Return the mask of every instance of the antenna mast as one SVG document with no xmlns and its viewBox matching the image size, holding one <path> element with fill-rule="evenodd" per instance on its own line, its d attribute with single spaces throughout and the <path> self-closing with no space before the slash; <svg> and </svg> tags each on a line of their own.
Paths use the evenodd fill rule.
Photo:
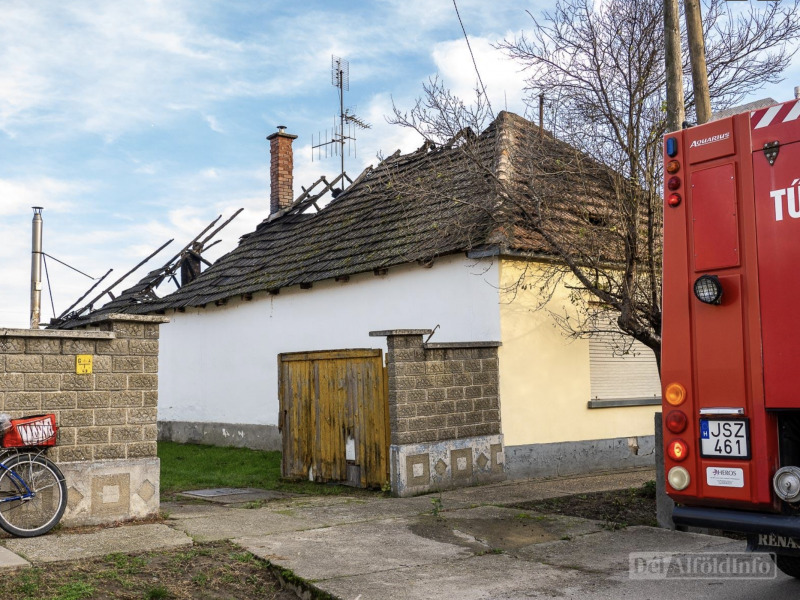
<svg viewBox="0 0 800 600">
<path fill-rule="evenodd" d="M 332 84 L 338 88 L 338 92 L 340 108 L 340 137 L 340 143 L 341 173 L 344 173 L 344 145 L 345 141 L 344 130 L 344 109 L 343 98 L 345 89 L 349 90 L 349 61 L 332 55 Z"/>
<path fill-rule="evenodd" d="M 325 141 L 322 141 L 322 133 L 318 134 L 318 144 L 313 144 L 314 138 L 312 133 L 312 162 L 314 150 L 317 150 L 319 160 L 321 157 L 321 149 L 325 148 L 325 157 L 328 157 L 328 148 L 331 147 L 331 156 L 340 155 L 341 174 L 344 175 L 344 149 L 347 142 L 356 142 L 355 128 L 368 129 L 372 127 L 344 108 L 344 91 L 349 91 L 349 61 L 340 57 L 332 55 L 331 68 L 331 84 L 338 89 L 339 103 L 339 123 L 334 125 L 329 140 L 326 129 Z M 344 131 L 347 125 L 347 132 Z"/>
</svg>

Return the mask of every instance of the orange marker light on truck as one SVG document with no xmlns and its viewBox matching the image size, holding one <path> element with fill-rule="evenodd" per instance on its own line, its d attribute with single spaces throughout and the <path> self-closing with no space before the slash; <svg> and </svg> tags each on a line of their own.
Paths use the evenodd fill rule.
<svg viewBox="0 0 800 600">
<path fill-rule="evenodd" d="M 674 406 L 679 406 L 686 400 L 686 389 L 680 383 L 674 382 L 666 385 L 664 392 L 664 396 L 668 403 Z"/>
<path fill-rule="evenodd" d="M 667 446 L 667 455 L 673 460 L 681 462 L 686 459 L 689 451 L 688 446 L 682 439 L 676 439 L 669 442 Z"/>
<path fill-rule="evenodd" d="M 666 168 L 667 173 L 672 174 L 679 172 L 680 168 L 680 162 L 676 160 L 672 160 L 667 163 Z"/>
</svg>

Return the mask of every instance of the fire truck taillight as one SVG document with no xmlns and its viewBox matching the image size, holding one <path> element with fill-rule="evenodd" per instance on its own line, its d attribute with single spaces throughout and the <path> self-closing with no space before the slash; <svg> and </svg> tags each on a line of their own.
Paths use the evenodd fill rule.
<svg viewBox="0 0 800 600">
<path fill-rule="evenodd" d="M 687 458 L 689 450 L 686 442 L 681 439 L 676 439 L 669 442 L 667 446 L 667 454 L 672 460 L 680 462 Z"/>
<path fill-rule="evenodd" d="M 686 400 L 686 389 L 679 383 L 674 382 L 667 385 L 664 391 L 664 397 L 670 405 L 677 406 L 681 405 Z"/>
<path fill-rule="evenodd" d="M 672 160 L 667 163 L 665 168 L 668 174 L 673 174 L 679 172 L 680 168 L 680 162 L 676 160 Z"/>
<path fill-rule="evenodd" d="M 678 491 L 684 490 L 689 486 L 691 479 L 688 470 L 681 466 L 677 466 L 670 469 L 667 478 L 669 483 L 672 488 Z"/>
<path fill-rule="evenodd" d="M 676 193 L 674 193 L 669 196 L 667 201 L 669 206 L 671 207 L 675 207 L 679 206 L 682 200 L 681 196 Z"/>
<path fill-rule="evenodd" d="M 793 466 L 788 466 L 780 469 L 776 472 L 773 478 L 773 488 L 775 492 L 782 500 L 792 503 L 800 502 L 800 468 Z"/>
<path fill-rule="evenodd" d="M 694 294 L 702 303 L 720 305 L 723 292 L 722 286 L 717 275 L 703 275 L 694 282 Z"/>
<path fill-rule="evenodd" d="M 665 422 L 667 429 L 671 432 L 677 434 L 681 433 L 686 429 L 688 422 L 686 415 L 682 412 L 677 410 L 673 410 L 666 415 Z"/>
<path fill-rule="evenodd" d="M 672 176 L 667 182 L 667 186 L 669 190 L 674 191 L 678 189 L 680 187 L 681 183 L 681 179 L 676 176 Z"/>
</svg>

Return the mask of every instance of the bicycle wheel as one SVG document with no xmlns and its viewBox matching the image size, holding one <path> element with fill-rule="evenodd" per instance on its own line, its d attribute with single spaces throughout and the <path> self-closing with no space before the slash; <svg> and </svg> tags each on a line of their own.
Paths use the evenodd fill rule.
<svg viewBox="0 0 800 600">
<path fill-rule="evenodd" d="M 46 533 L 58 523 L 65 510 L 67 501 L 67 486 L 63 475 L 56 465 L 44 456 L 31 453 L 22 453 L 6 459 L 5 464 L 8 470 L 0 469 L 0 498 L 21 495 L 26 492 L 17 479 L 12 476 L 12 472 L 19 476 L 25 483 L 33 494 L 31 498 L 0 502 L 0 527 L 12 535 L 23 537 L 33 537 Z"/>
</svg>

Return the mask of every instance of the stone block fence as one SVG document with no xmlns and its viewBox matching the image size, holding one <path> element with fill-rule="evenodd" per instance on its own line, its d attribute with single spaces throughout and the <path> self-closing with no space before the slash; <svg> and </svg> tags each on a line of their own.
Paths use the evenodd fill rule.
<svg viewBox="0 0 800 600">
<path fill-rule="evenodd" d="M 402 497 L 436 490 L 505 479 L 504 466 L 503 438 L 501 433 L 498 382 L 498 342 L 440 343 L 423 343 L 423 337 L 431 334 L 432 330 L 391 330 L 370 332 L 370 336 L 387 336 L 388 353 L 386 357 L 388 381 L 388 398 L 391 439 L 390 452 L 390 477 L 393 493 Z"/>
<path fill-rule="evenodd" d="M 69 525 L 98 524 L 152 515 L 159 510 L 160 465 L 157 456 L 158 348 L 159 325 L 168 321 L 162 316 L 108 315 L 77 330 L 0 329 L 0 411 L 15 417 L 54 412 L 59 429 L 57 445 L 47 453 L 64 472 L 68 488 L 68 506 L 62 521 Z"/>
</svg>

